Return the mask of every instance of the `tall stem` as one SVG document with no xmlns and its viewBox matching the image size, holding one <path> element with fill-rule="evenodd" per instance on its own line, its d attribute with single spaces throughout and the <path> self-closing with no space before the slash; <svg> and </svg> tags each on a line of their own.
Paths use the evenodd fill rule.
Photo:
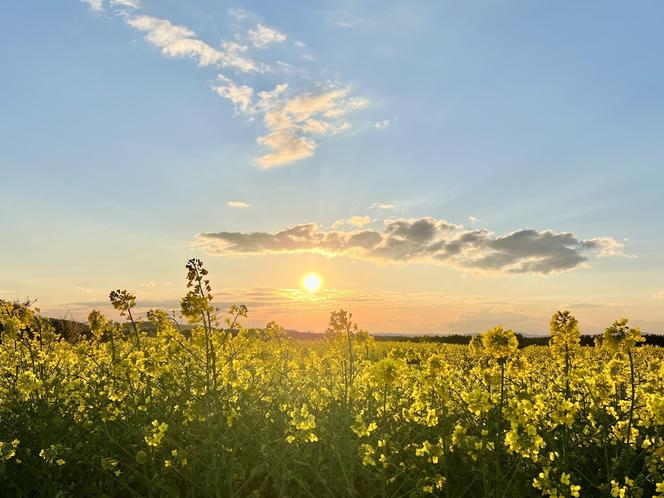
<svg viewBox="0 0 664 498">
<path fill-rule="evenodd" d="M 631 430 L 633 422 L 633 416 L 635 401 L 635 373 L 634 369 L 633 358 L 631 348 L 627 348 L 628 355 L 630 367 L 630 380 L 631 390 L 630 405 L 629 418 L 627 432 L 627 445 L 630 445 Z"/>
<path fill-rule="evenodd" d="M 350 328 L 348 328 L 347 333 L 348 342 L 349 360 L 348 384 L 347 403 L 349 414 L 351 410 L 349 405 L 351 405 L 350 400 L 350 392 L 352 389 L 352 385 L 354 374 L 354 364 L 352 344 L 352 334 Z"/>
<path fill-rule="evenodd" d="M 569 374 L 570 368 L 570 360 L 569 347 L 566 343 L 565 348 L 565 400 L 569 400 L 570 394 Z"/>
<path fill-rule="evenodd" d="M 135 339 L 137 348 L 140 350 L 140 339 L 138 329 L 136 324 L 133 318 L 130 307 L 127 308 L 128 315 L 134 331 Z"/>
<path fill-rule="evenodd" d="M 496 438 L 495 442 L 496 460 L 495 491 L 495 496 L 502 496 L 500 487 L 501 467 L 502 430 L 502 415 L 504 403 L 504 374 L 505 366 L 504 361 L 500 363 L 501 374 L 500 389 L 500 401 L 498 414 Z"/>
<path fill-rule="evenodd" d="M 210 373 L 211 367 L 214 368 L 214 362 L 211 361 L 212 355 L 211 332 L 210 318 L 209 311 L 206 310 L 202 315 L 202 319 L 204 327 L 205 337 L 206 363 L 205 367 L 206 373 L 206 390 L 209 394 L 210 389 L 211 371 Z M 202 298 L 206 298 L 206 296 L 201 281 L 203 276 L 197 275 L 197 291 Z"/>
<path fill-rule="evenodd" d="M 569 401 L 570 395 L 569 370 L 570 372 L 570 359 L 569 348 L 568 344 L 565 344 L 565 401 Z M 567 459 L 569 439 L 569 432 L 567 424 L 565 422 L 564 428 L 563 451 L 563 468 L 566 473 L 567 469 Z"/>
</svg>

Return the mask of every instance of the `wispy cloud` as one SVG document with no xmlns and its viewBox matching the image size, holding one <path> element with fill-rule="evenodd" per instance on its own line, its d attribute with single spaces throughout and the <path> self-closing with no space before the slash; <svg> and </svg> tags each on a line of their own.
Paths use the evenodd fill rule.
<svg viewBox="0 0 664 498">
<path fill-rule="evenodd" d="M 149 281 L 139 282 L 138 285 L 139 287 L 145 289 L 153 289 L 157 288 L 170 287 L 172 284 L 169 282 Z"/>
<path fill-rule="evenodd" d="M 234 208 L 242 209 L 251 207 L 251 204 L 242 201 L 238 201 L 232 200 L 227 202 L 227 206 Z"/>
<path fill-rule="evenodd" d="M 298 68 L 285 60 L 260 61 L 250 54 L 252 48 L 265 49 L 271 45 L 286 42 L 288 35 L 260 21 L 254 13 L 238 8 L 229 10 L 228 14 L 240 31 L 216 47 L 204 41 L 190 28 L 175 24 L 167 19 L 150 16 L 137 11 L 142 8 L 138 0 L 83 0 L 94 10 L 103 10 L 106 5 L 118 9 L 129 26 L 144 34 L 145 40 L 160 50 L 163 55 L 170 58 L 191 58 L 201 67 L 211 67 L 236 71 L 233 79 L 227 74 L 219 74 L 211 87 L 216 94 L 231 101 L 237 113 L 252 121 L 258 120 L 265 130 L 255 141 L 266 150 L 256 158 L 256 164 L 263 169 L 281 166 L 314 156 L 321 138 L 334 136 L 347 131 L 353 127 L 348 118 L 350 113 L 367 107 L 369 103 L 367 98 L 354 95 L 351 87 L 343 84 L 320 83 L 305 70 Z M 268 73 L 281 75 L 285 80 L 268 90 L 259 91 L 262 82 L 255 76 Z M 298 50 L 297 58 L 314 59 L 305 44 L 296 40 L 289 48 Z M 376 124 L 376 128 L 386 127 L 390 122 L 386 120 Z M 248 74 L 252 75 L 252 80 L 241 80 Z"/>
<path fill-rule="evenodd" d="M 330 12 L 326 16 L 331 23 L 338 28 L 363 30 L 366 31 L 372 29 L 375 25 L 375 20 L 365 17 L 359 16 L 351 12 L 344 10 L 340 10 L 335 12 Z"/>
<path fill-rule="evenodd" d="M 391 122 L 389 119 L 385 119 L 375 123 L 374 127 L 378 130 L 382 130 L 387 128 L 391 126 Z"/>
<path fill-rule="evenodd" d="M 136 10 L 142 8 L 142 3 L 138 0 L 107 0 L 106 2 L 110 7 L 115 8 Z M 92 10 L 100 12 L 105 10 L 105 0 L 80 0 L 84 3 L 88 5 Z"/>
<path fill-rule="evenodd" d="M 238 7 L 236 8 L 232 8 L 228 10 L 228 14 L 233 18 L 239 21 L 242 21 L 248 18 L 250 13 L 246 10 Z"/>
<path fill-rule="evenodd" d="M 212 87 L 215 92 L 222 97 L 229 99 L 235 107 L 236 111 L 243 113 L 249 113 L 252 102 L 252 97 L 254 93 L 254 89 L 246 85 L 238 85 L 228 78 L 222 75 L 218 75 L 216 84 Z"/>
<path fill-rule="evenodd" d="M 262 70 L 259 64 L 251 59 L 239 55 L 246 51 L 246 47 L 234 41 L 223 42 L 221 49 L 214 48 L 196 37 L 195 33 L 186 27 L 174 25 L 169 21 L 145 15 L 127 17 L 126 21 L 128 25 L 141 32 L 145 33 L 146 40 L 161 50 L 166 57 L 190 57 L 197 61 L 200 66 L 216 66 L 232 68 L 244 72 L 258 72 Z"/>
<path fill-rule="evenodd" d="M 652 294 L 652 297 L 655 299 L 664 299 L 664 291 L 660 291 Z"/>
<path fill-rule="evenodd" d="M 622 256 L 623 244 L 610 237 L 582 239 L 569 232 L 540 231 L 529 229 L 522 229 L 500 236 L 483 229 L 470 229 L 439 219 L 426 217 L 417 219 L 397 219 L 385 221 L 382 230 L 360 228 L 345 230 L 334 229 L 326 230 L 313 223 L 302 224 L 273 233 L 264 232 L 250 233 L 227 232 L 203 233 L 197 236 L 196 244 L 211 254 L 226 255 L 250 255 L 309 252 L 333 256 L 340 255 L 386 263 L 428 262 L 476 272 L 491 273 L 525 273 L 546 274 L 575 269 L 588 265 L 588 255 L 603 256 Z"/>
<path fill-rule="evenodd" d="M 255 29 L 249 30 L 248 37 L 255 47 L 260 48 L 264 48 L 271 44 L 284 42 L 288 36 L 275 29 L 260 23 L 258 23 Z"/>
<path fill-rule="evenodd" d="M 336 221 L 332 226 L 333 229 L 337 229 L 346 226 L 362 227 L 369 224 L 373 221 L 370 217 L 366 216 L 354 216 L 349 218 Z"/>
<path fill-rule="evenodd" d="M 267 135 L 258 138 L 258 142 L 269 148 L 270 152 L 259 157 L 256 162 L 262 167 L 268 168 L 285 164 L 312 156 L 318 145 L 311 136 L 335 135 L 351 128 L 351 124 L 344 118 L 350 113 L 365 107 L 369 104 L 366 98 L 351 96 L 351 87 L 321 89 L 314 93 L 305 93 L 289 98 L 275 98 L 275 93 L 263 93 L 258 108 L 263 114 L 263 122 L 268 131 Z"/>
<path fill-rule="evenodd" d="M 247 86 L 239 86 L 221 74 L 213 87 L 214 91 L 232 101 L 237 112 L 252 116 L 259 116 L 268 132 L 257 139 L 258 143 L 268 148 L 269 152 L 259 157 L 256 162 L 263 168 L 269 168 L 286 164 L 312 156 L 318 144 L 313 137 L 332 136 L 348 130 L 352 125 L 346 120 L 347 115 L 368 105 L 368 100 L 361 97 L 353 96 L 351 87 L 338 88 L 328 85 L 320 85 L 315 91 L 292 95 L 288 83 L 280 84 L 269 91 L 260 92 L 254 100 L 253 90 Z"/>
<path fill-rule="evenodd" d="M 104 10 L 103 1 L 101 0 L 82 0 L 82 2 L 87 4 L 92 10 L 97 11 L 99 12 Z"/>
<path fill-rule="evenodd" d="M 136 0 L 110 0 L 110 4 L 111 6 L 124 7 L 132 9 L 138 9 L 142 8 L 142 6 L 140 2 Z"/>
<path fill-rule="evenodd" d="M 90 296 L 98 295 L 100 293 L 98 289 L 91 288 L 86 286 L 75 286 L 74 289 L 75 290 L 80 293 Z"/>
<path fill-rule="evenodd" d="M 389 210 L 395 210 L 399 207 L 394 203 L 390 203 L 384 202 L 382 203 L 375 203 L 370 206 L 370 209 Z"/>
<path fill-rule="evenodd" d="M 601 304 L 585 302 L 579 302 L 577 303 L 563 304 L 560 308 L 568 309 L 568 308 L 573 310 L 578 309 L 586 309 L 601 308 L 611 306 L 610 304 Z"/>
</svg>

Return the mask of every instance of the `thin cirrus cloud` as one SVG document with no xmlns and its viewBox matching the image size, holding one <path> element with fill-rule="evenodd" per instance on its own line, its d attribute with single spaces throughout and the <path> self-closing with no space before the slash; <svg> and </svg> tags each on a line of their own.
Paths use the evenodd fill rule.
<svg viewBox="0 0 664 498">
<path fill-rule="evenodd" d="M 378 130 L 382 130 L 387 128 L 391 125 L 391 121 L 389 119 L 385 119 L 375 123 L 374 127 Z"/>
<path fill-rule="evenodd" d="M 112 7 L 123 7 L 131 9 L 137 9 L 141 8 L 141 2 L 134 0 L 110 0 L 108 4 Z M 104 0 L 81 0 L 85 3 L 89 5 L 92 10 L 100 12 L 104 10 Z"/>
<path fill-rule="evenodd" d="M 132 9 L 138 9 L 142 8 L 142 4 L 138 1 L 132 0 L 110 0 L 110 5 L 116 7 L 124 7 Z"/>
<path fill-rule="evenodd" d="M 88 4 L 91 9 L 95 11 L 103 11 L 104 8 L 102 0 L 82 0 L 84 4 L 85 3 Z"/>
<path fill-rule="evenodd" d="M 247 233 L 231 232 L 200 233 L 194 243 L 210 254 L 239 256 L 284 253 L 317 253 L 329 256 L 344 256 L 384 263 L 402 263 L 427 262 L 475 272 L 511 274 L 518 273 L 549 274 L 589 266 L 589 255 L 600 257 L 622 256 L 623 243 L 609 237 L 582 239 L 572 233 L 523 229 L 500 236 L 484 229 L 470 229 L 439 219 L 424 217 L 417 219 L 400 219 L 386 220 L 381 230 L 354 227 L 346 230 L 322 228 L 313 223 L 297 225 L 274 233 L 262 232 Z"/>
<path fill-rule="evenodd" d="M 251 204 L 246 202 L 240 201 L 232 200 L 227 202 L 227 206 L 232 208 L 239 209 L 245 209 L 251 207 Z"/>
<path fill-rule="evenodd" d="M 397 204 L 393 203 L 387 203 L 383 202 L 381 203 L 375 203 L 370 206 L 370 209 L 389 210 L 394 210 L 398 209 L 398 208 Z"/>
<path fill-rule="evenodd" d="M 366 216 L 353 216 L 349 218 L 336 221 L 332 226 L 333 229 L 337 229 L 346 226 L 362 227 L 369 224 L 373 221 L 370 217 Z"/>
<path fill-rule="evenodd" d="M 212 67 L 219 70 L 232 71 L 232 75 L 219 73 L 211 87 L 212 91 L 231 102 L 237 115 L 262 123 L 264 131 L 255 141 L 265 150 L 254 160 L 258 166 L 265 169 L 290 164 L 313 156 L 320 144 L 320 139 L 341 134 L 354 127 L 348 118 L 351 113 L 366 108 L 369 104 L 368 99 L 354 95 L 351 86 L 328 83 L 310 83 L 316 79 L 283 60 L 261 61 L 251 55 L 252 48 L 269 55 L 270 46 L 288 41 L 288 35 L 255 19 L 255 15 L 243 9 L 231 9 L 227 15 L 242 26 L 232 39 L 214 47 L 200 39 L 193 30 L 173 23 L 169 20 L 140 13 L 141 5 L 137 0 L 81 0 L 93 10 L 102 11 L 109 7 L 118 11 L 128 26 L 143 34 L 146 41 L 160 50 L 166 58 L 191 58 L 202 68 Z M 269 89 L 255 89 L 256 75 L 281 75 L 284 80 Z M 294 40 L 291 48 L 299 52 L 296 57 L 310 56 L 304 44 Z M 253 77 L 251 85 L 241 78 Z M 244 27 L 253 20 L 252 27 Z"/>
</svg>

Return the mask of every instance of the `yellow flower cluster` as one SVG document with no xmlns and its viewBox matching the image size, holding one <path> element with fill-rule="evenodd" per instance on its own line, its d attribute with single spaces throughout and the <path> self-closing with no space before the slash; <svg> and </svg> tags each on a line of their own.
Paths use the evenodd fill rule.
<svg viewBox="0 0 664 498">
<path fill-rule="evenodd" d="M 290 424 L 294 432 L 287 436 L 287 441 L 291 443 L 299 439 L 313 443 L 318 441 L 318 437 L 313 431 L 316 427 L 315 416 L 309 411 L 309 407 L 307 403 L 303 403 L 299 409 L 294 409 L 289 412 L 289 415 L 291 419 Z"/>
<path fill-rule="evenodd" d="M 150 447 L 156 448 L 160 445 L 166 433 L 168 428 L 168 424 L 154 420 L 153 420 L 147 434 L 144 438 L 146 444 Z"/>
<path fill-rule="evenodd" d="M 511 357 L 516 353 L 518 346 L 518 341 L 515 333 L 511 330 L 505 330 L 501 327 L 497 326 L 484 333 L 482 337 L 482 344 L 487 355 L 499 361 L 503 361 Z"/>
</svg>

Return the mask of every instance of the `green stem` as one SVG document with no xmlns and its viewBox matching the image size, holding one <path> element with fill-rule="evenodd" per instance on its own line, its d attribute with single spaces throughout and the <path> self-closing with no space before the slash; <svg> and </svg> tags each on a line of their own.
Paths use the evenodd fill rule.
<svg viewBox="0 0 664 498">
<path fill-rule="evenodd" d="M 500 401 L 498 414 L 496 438 L 495 442 L 496 460 L 495 490 L 495 495 L 498 497 L 502 495 L 500 488 L 501 466 L 501 457 L 502 435 L 502 417 L 504 402 L 504 374 L 505 366 L 503 361 L 500 365 L 501 371 L 500 396 Z"/>
<path fill-rule="evenodd" d="M 634 369 L 633 358 L 631 348 L 627 348 L 628 355 L 630 367 L 630 382 L 631 388 L 630 405 L 629 418 L 627 432 L 627 438 L 626 442 L 629 447 L 629 443 L 630 445 L 631 430 L 633 422 L 633 416 L 635 401 L 635 373 Z"/>
</svg>

